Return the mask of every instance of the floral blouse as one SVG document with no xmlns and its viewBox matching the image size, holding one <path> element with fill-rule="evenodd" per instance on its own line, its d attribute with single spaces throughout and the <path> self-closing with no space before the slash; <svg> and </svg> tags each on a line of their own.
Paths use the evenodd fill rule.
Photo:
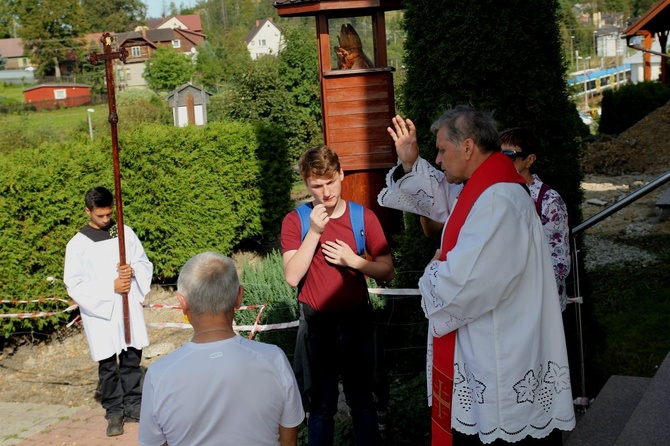
<svg viewBox="0 0 670 446">
<path fill-rule="evenodd" d="M 566 279 L 570 271 L 570 267 L 571 263 L 568 218 L 567 209 L 565 203 L 559 194 L 554 189 L 548 189 L 543 198 L 541 208 L 541 221 L 543 225 L 544 232 L 548 240 L 559 294 L 561 308 L 562 312 L 566 307 L 567 301 Z M 537 202 L 539 193 L 543 183 L 537 175 L 533 174 L 533 181 L 529 186 L 531 196 L 534 202 Z"/>
</svg>

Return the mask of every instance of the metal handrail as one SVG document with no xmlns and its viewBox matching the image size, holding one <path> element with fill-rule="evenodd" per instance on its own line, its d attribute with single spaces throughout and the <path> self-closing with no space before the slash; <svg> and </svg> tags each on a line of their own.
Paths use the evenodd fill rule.
<svg viewBox="0 0 670 446">
<path fill-rule="evenodd" d="M 585 368 L 581 305 L 583 302 L 583 297 L 581 296 L 579 270 L 579 253 L 577 243 L 577 237 L 582 233 L 596 224 L 663 185 L 670 181 L 670 170 L 646 185 L 609 206 L 572 229 L 572 258 L 573 256 L 572 268 L 574 275 L 574 288 L 575 296 L 572 300 L 576 304 L 576 311 L 575 315 L 578 332 L 580 352 L 580 372 L 582 396 L 575 399 L 575 404 L 584 408 L 588 407 L 590 403 L 590 399 L 586 396 L 585 377 Z"/>
</svg>

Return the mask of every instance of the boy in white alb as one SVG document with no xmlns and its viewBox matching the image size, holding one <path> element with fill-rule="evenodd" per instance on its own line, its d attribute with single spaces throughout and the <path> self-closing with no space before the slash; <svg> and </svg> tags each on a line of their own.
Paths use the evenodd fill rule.
<svg viewBox="0 0 670 446">
<path fill-rule="evenodd" d="M 122 435 L 124 421 L 139 421 L 141 401 L 141 349 L 149 344 L 142 304 L 150 289 L 153 266 L 148 259 L 140 241 L 130 227 L 124 225 L 126 265 L 119 266 L 119 249 L 117 225 L 112 220 L 114 195 L 106 187 L 93 187 L 86 193 L 85 203 L 89 221 L 67 244 L 64 271 L 64 280 L 69 294 L 78 305 L 93 360 L 98 362 L 99 385 L 102 405 L 105 409 L 108 422 L 106 436 Z M 127 293 L 129 310 L 131 341 L 126 344 L 122 293 Z"/>
</svg>

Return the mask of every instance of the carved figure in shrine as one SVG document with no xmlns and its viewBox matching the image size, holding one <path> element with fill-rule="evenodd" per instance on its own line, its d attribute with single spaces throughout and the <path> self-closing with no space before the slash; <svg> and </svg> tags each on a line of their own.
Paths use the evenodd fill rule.
<svg viewBox="0 0 670 446">
<path fill-rule="evenodd" d="M 337 57 L 338 69 L 342 70 L 353 69 L 362 69 L 375 67 L 373 63 L 363 52 L 361 39 L 357 32 L 351 24 L 342 24 L 338 38 L 339 45 L 334 47 L 335 53 Z"/>
</svg>

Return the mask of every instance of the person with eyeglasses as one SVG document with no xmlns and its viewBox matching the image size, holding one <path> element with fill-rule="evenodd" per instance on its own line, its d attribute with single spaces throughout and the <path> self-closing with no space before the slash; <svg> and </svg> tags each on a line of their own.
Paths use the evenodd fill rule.
<svg viewBox="0 0 670 446">
<path fill-rule="evenodd" d="M 570 252 L 568 214 L 566 205 L 559 193 L 541 181 L 538 175 L 532 172 L 534 164 L 537 160 L 537 151 L 539 147 L 539 141 L 529 129 L 518 127 L 508 129 L 500 133 L 500 140 L 502 152 L 512 160 L 516 169 L 526 181 L 537 212 L 540 217 L 546 237 L 548 241 L 558 289 L 561 308 L 563 312 L 567 304 L 567 297 L 566 280 L 570 270 L 571 261 Z"/>
<path fill-rule="evenodd" d="M 382 205 L 412 208 L 425 217 L 444 222 L 440 247 L 426 267 L 418 285 L 421 305 L 428 322 L 427 368 L 428 400 L 432 408 L 432 445 L 452 445 L 513 444 L 559 446 L 562 442 L 561 431 L 574 429 L 575 421 L 566 344 L 555 278 L 542 225 L 526 187 L 526 179 L 517 172 L 513 162 L 501 152 L 497 125 L 491 114 L 466 106 L 448 110 L 432 124 L 431 130 L 436 136 L 436 169 L 418 156 L 414 123 L 396 116 L 388 130 L 396 145 L 399 162 L 387 176 L 387 186 L 377 198 Z M 409 181 L 420 188 L 410 190 Z M 440 210 L 431 213 L 430 206 Z"/>
</svg>

